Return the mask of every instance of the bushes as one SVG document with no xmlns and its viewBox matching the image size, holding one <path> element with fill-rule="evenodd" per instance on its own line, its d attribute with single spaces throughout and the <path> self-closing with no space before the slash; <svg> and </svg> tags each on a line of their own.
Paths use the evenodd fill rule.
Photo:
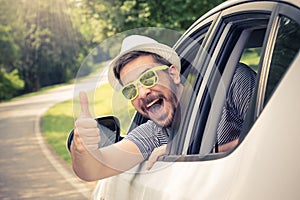
<svg viewBox="0 0 300 200">
<path fill-rule="evenodd" d="M 23 89 L 24 85 L 24 81 L 20 79 L 17 68 L 7 74 L 6 70 L 4 68 L 0 67 L 0 102 L 4 100 L 7 100 L 13 97 L 17 94 L 18 91 Z"/>
</svg>

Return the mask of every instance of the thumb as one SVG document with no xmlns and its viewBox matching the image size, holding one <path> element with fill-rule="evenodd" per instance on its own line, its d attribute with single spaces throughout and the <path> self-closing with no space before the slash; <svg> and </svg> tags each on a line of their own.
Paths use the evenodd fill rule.
<svg viewBox="0 0 300 200">
<path fill-rule="evenodd" d="M 89 110 L 88 98 L 86 92 L 80 92 L 79 95 L 79 97 L 81 109 L 80 117 L 91 117 L 91 114 Z"/>
</svg>

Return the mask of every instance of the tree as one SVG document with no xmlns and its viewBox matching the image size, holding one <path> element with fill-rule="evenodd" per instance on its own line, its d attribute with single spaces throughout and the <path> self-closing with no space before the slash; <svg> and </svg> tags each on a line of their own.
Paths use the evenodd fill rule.
<svg viewBox="0 0 300 200">
<path fill-rule="evenodd" d="M 15 69 L 12 71 L 8 73 L 6 71 L 3 67 L 0 67 L 0 101 L 9 99 L 13 97 L 17 94 L 18 91 L 22 89 L 24 85 L 24 81 L 20 79 L 17 69 Z"/>
<path fill-rule="evenodd" d="M 120 1 L 104 0 L 37 0 L 33 2 L 32 0 L 1 0 L 0 14 L 0 64 L 8 74 L 13 70 L 17 69 L 25 83 L 24 92 L 28 92 L 35 91 L 44 86 L 65 82 L 74 77 L 81 63 L 90 51 L 95 48 L 98 44 L 107 38 L 130 29 L 145 27 L 158 27 L 170 29 L 175 31 L 182 32 L 188 28 L 197 18 L 213 7 L 225 0 L 218 0 L 212 1 L 204 0 L 200 1 L 186 0 L 166 0 L 162 1 L 156 0 L 124 0 Z M 109 56 L 99 49 L 98 55 L 102 54 L 101 60 L 107 59 Z M 100 56 L 93 56 L 98 59 Z M 86 73 L 91 72 L 88 69 Z"/>
<path fill-rule="evenodd" d="M 225 0 L 216 0 L 212 1 L 204 0 L 195 1 L 191 0 L 162 0 L 164 1 L 156 0 L 124 0 L 120 1 L 102 0 L 82 0 L 77 2 L 77 9 L 73 13 L 73 15 L 80 28 L 80 32 L 85 38 L 88 43 L 86 47 L 91 49 L 106 39 L 119 33 L 123 33 L 125 31 L 133 29 L 149 27 L 154 27 L 170 29 L 182 33 L 197 19 L 206 12 Z M 104 52 L 98 52 L 97 56 L 99 56 Z"/>
<path fill-rule="evenodd" d="M 216 6 L 225 1 L 226 0 L 216 0 L 212 1 L 206 0 L 201 0 L 197 1 L 191 0 L 147 0 L 149 1 L 141 0 L 125 0 L 121 1 L 101 0 L 94 1 L 88 0 L 82 0 L 82 5 L 85 15 L 85 19 L 96 25 L 93 21 L 98 21 L 97 26 L 98 24 L 97 30 L 101 27 L 101 34 L 106 37 L 131 29 L 143 27 L 161 27 L 170 29 L 181 32 L 185 31 L 192 23 L 206 12 Z"/>
<path fill-rule="evenodd" d="M 73 28 L 72 22 L 68 13 L 68 7 L 65 3 L 65 1 L 55 0 L 48 1 L 46 0 L 41 0 L 34 4 L 30 1 L 24 1 L 21 5 L 20 14 L 23 18 L 19 24 L 21 26 L 24 33 L 19 41 L 19 44 L 22 48 L 22 63 L 19 67 L 19 69 L 25 82 L 25 91 L 37 91 L 40 87 L 68 81 L 72 77 L 73 77 L 79 66 L 77 60 L 78 53 L 80 50 L 77 41 L 79 36 L 77 31 Z"/>
</svg>

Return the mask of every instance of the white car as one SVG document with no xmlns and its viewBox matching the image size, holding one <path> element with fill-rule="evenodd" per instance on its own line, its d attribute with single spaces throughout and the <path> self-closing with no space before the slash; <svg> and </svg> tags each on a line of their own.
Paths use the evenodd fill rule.
<svg viewBox="0 0 300 200">
<path fill-rule="evenodd" d="M 178 41 L 174 47 L 182 59 L 182 73 L 192 88 L 193 93 L 187 95 L 188 103 L 177 132 L 167 147 L 168 154 L 154 164 L 151 170 L 147 171 L 144 163 L 125 173 L 99 181 L 94 192 L 94 199 L 125 199 L 136 200 L 147 199 L 151 200 L 166 199 L 205 199 L 209 200 L 232 199 L 239 200 L 252 199 L 300 199 L 300 156 L 298 156 L 300 136 L 300 56 L 299 52 L 300 42 L 300 0 L 279 1 L 269 0 L 262 1 L 234 0 L 224 3 L 204 15 L 189 28 Z M 211 152 L 216 140 L 216 130 L 221 116 L 226 94 L 235 68 L 240 61 L 256 71 L 256 79 L 254 91 L 239 140 L 238 145 L 230 151 L 218 153 Z M 145 121 L 142 116 L 136 113 L 132 127 Z"/>
</svg>

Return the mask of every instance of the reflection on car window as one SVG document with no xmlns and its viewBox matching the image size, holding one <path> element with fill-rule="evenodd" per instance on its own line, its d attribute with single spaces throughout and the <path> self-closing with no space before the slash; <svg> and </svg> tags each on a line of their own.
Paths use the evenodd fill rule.
<svg viewBox="0 0 300 200">
<path fill-rule="evenodd" d="M 185 49 L 180 52 L 179 53 L 182 58 L 182 68 L 183 72 L 182 73 L 183 75 L 189 83 L 189 84 L 193 85 L 198 72 L 200 71 L 199 69 L 195 71 L 195 69 L 194 71 L 195 66 L 199 66 L 198 63 L 200 62 L 200 58 L 203 51 L 203 47 L 202 45 L 206 34 L 209 28 L 211 23 L 206 24 L 202 29 L 197 31 L 189 36 L 186 40 L 183 45 Z"/>
<path fill-rule="evenodd" d="M 240 62 L 245 64 L 249 66 L 251 69 L 257 73 L 258 71 L 258 67 L 261 55 L 261 47 L 256 47 L 252 48 L 245 48 L 241 57 Z"/>
<path fill-rule="evenodd" d="M 266 92 L 264 101 L 264 105 L 267 103 L 271 95 L 284 74 L 292 62 L 294 58 L 297 54 L 299 50 L 300 46 L 300 26 L 294 21 L 284 16 L 280 17 L 279 27 L 272 59 L 268 77 Z"/>
</svg>

